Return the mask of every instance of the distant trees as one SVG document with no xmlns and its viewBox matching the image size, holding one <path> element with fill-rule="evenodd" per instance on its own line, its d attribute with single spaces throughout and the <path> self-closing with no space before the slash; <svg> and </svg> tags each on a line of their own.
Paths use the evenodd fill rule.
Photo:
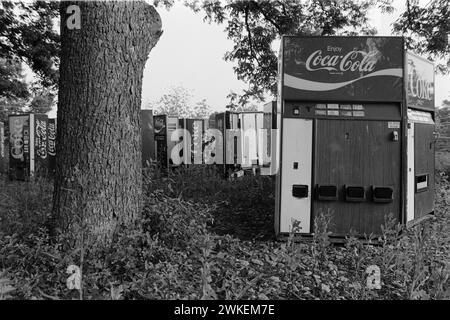
<svg viewBox="0 0 450 320">
<path fill-rule="evenodd" d="M 195 103 L 192 102 L 193 95 L 191 91 L 181 86 L 174 86 L 169 89 L 167 93 L 163 94 L 158 101 L 149 103 L 148 107 L 152 108 L 155 114 L 165 114 L 182 118 L 207 118 L 211 113 L 211 108 L 205 99 L 199 101 Z"/>
</svg>

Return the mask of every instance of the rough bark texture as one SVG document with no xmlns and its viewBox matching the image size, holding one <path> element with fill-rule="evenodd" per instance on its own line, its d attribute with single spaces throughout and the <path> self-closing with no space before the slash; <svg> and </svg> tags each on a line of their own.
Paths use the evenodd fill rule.
<svg viewBox="0 0 450 320">
<path fill-rule="evenodd" d="M 140 111 L 143 70 L 149 53 L 161 35 L 161 23 L 160 16 L 153 7 L 144 2 L 87 1 L 73 2 L 61 1 L 61 56 L 58 110 L 57 153 L 53 211 L 54 221 L 59 229 L 64 232 L 74 231 L 75 224 L 79 226 L 81 216 L 88 234 L 110 242 L 118 224 L 130 222 L 140 213 L 142 197 Z M 68 30 L 66 23 L 67 17 L 66 8 L 73 4 L 78 5 L 81 13 L 81 30 Z"/>
</svg>

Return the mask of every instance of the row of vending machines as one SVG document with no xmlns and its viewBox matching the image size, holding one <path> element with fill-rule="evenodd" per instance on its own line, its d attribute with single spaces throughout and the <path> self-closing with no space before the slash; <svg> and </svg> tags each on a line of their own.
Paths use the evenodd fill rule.
<svg viewBox="0 0 450 320">
<path fill-rule="evenodd" d="M 250 171 L 264 175 L 273 175 L 276 171 L 272 156 L 276 151 L 277 120 L 276 111 L 276 101 L 265 104 L 263 111 L 257 112 L 237 112 L 229 111 L 213 114 L 207 119 L 188 119 L 165 115 L 153 115 L 151 110 L 141 110 L 142 132 L 142 159 L 144 167 L 154 163 L 165 169 L 188 165 L 207 164 L 221 166 L 225 175 L 230 174 L 241 174 L 245 171 Z"/>
<path fill-rule="evenodd" d="M 30 177 L 38 175 L 45 176 L 53 174 L 56 164 L 56 119 L 49 118 L 44 114 L 20 114 L 16 115 L 9 115 L 7 123 L 0 122 L 0 173 L 7 174 L 12 180 L 29 180 Z"/>
<path fill-rule="evenodd" d="M 276 118 L 273 113 L 276 108 L 276 102 L 265 104 L 264 111 L 258 112 L 234 112 L 228 111 L 211 115 L 208 119 L 191 119 L 181 118 L 165 115 L 153 115 L 152 110 L 141 110 L 142 158 L 142 164 L 144 168 L 155 164 L 165 171 L 180 166 L 203 164 L 211 164 L 223 169 L 224 175 L 241 173 L 245 171 L 259 172 L 264 175 L 275 174 L 275 168 L 270 156 L 275 152 Z M 8 123 L 0 123 L 0 169 L 0 173 L 8 174 L 13 180 L 27 180 L 34 175 L 53 175 L 56 165 L 56 119 L 49 119 L 45 114 L 20 114 L 8 116 Z"/>
</svg>

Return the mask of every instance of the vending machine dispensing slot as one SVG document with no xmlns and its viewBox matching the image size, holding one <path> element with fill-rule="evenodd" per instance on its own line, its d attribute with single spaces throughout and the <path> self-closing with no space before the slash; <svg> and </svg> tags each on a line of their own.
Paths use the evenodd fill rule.
<svg viewBox="0 0 450 320">
<path fill-rule="evenodd" d="M 362 186 L 344 186 L 345 194 L 345 200 L 348 202 L 362 202 L 366 200 L 365 193 L 365 188 Z"/>
<path fill-rule="evenodd" d="M 306 185 L 293 185 L 292 188 L 292 196 L 298 198 L 307 198 L 308 196 L 308 186 Z"/>
<path fill-rule="evenodd" d="M 389 203 L 394 201 L 394 196 L 393 198 L 394 191 L 392 187 L 380 186 L 373 186 L 372 189 L 373 202 L 384 203 Z"/>
<path fill-rule="evenodd" d="M 316 189 L 317 199 L 317 200 L 324 201 L 337 201 L 338 199 L 338 189 L 336 185 L 317 185 Z"/>
</svg>

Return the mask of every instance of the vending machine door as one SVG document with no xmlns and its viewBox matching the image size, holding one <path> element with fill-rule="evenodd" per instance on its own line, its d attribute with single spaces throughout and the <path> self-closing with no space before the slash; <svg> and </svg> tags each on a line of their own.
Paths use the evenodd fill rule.
<svg viewBox="0 0 450 320">
<path fill-rule="evenodd" d="M 414 123 L 414 190 L 415 194 L 414 201 L 414 219 L 421 218 L 421 217 L 434 211 L 434 173 L 435 167 L 434 156 L 435 152 L 434 135 L 434 124 L 420 123 Z"/>
<path fill-rule="evenodd" d="M 401 133 L 400 122 L 396 121 L 343 120 L 317 119 L 315 131 L 314 178 L 314 188 L 313 217 L 321 212 L 329 212 L 333 215 L 330 231 L 337 235 L 347 234 L 352 231 L 360 235 L 380 234 L 385 217 L 392 212 L 396 218 L 400 218 L 401 154 Z"/>
</svg>

